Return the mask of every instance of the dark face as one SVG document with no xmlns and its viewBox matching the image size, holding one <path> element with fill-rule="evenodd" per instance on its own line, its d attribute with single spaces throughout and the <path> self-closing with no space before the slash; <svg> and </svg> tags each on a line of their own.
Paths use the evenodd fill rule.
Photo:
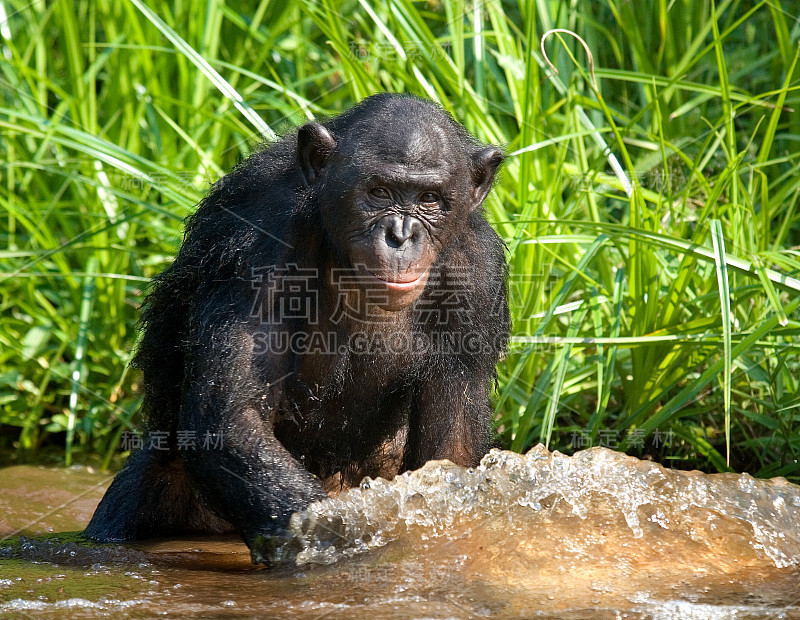
<svg viewBox="0 0 800 620">
<path fill-rule="evenodd" d="M 497 167 L 502 160 L 502 153 L 494 147 L 467 150 L 447 118 L 398 118 L 394 115 L 391 125 L 379 118 L 373 123 L 363 122 L 348 135 L 335 140 L 325 127 L 314 124 L 304 126 L 299 133 L 298 156 L 308 181 L 316 184 L 323 224 L 345 267 L 356 267 L 364 287 L 379 288 L 387 310 L 399 310 L 412 304 L 425 288 L 430 270 L 442 250 L 458 236 L 471 212 L 480 206 L 489 190 Z"/>
</svg>

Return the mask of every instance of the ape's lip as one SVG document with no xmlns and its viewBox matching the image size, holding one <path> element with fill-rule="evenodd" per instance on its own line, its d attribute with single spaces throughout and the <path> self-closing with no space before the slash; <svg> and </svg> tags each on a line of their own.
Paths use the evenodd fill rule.
<svg viewBox="0 0 800 620">
<path fill-rule="evenodd" d="M 368 269 L 366 269 L 367 273 L 377 280 L 386 288 L 393 291 L 403 292 L 415 289 L 428 277 L 428 270 L 421 271 L 419 276 L 412 280 L 390 280 L 380 276 Z"/>
</svg>

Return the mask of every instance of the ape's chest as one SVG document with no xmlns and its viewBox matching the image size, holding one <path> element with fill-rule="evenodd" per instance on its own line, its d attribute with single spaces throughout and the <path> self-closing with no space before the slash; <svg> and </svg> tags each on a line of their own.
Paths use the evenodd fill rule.
<svg viewBox="0 0 800 620">
<path fill-rule="evenodd" d="M 415 366 L 406 359 L 399 359 L 389 356 L 373 355 L 361 358 L 350 356 L 346 365 L 340 362 L 325 364 L 318 359 L 299 365 L 298 372 L 285 380 L 282 400 L 274 409 L 275 432 L 281 442 L 310 470 L 318 470 L 326 475 L 356 461 L 363 461 L 407 424 L 413 401 L 416 382 Z"/>
</svg>

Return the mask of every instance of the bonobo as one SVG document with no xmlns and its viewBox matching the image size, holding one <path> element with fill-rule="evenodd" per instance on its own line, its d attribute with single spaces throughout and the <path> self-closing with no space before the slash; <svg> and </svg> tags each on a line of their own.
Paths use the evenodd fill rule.
<svg viewBox="0 0 800 620">
<path fill-rule="evenodd" d="M 504 156 L 498 148 L 481 145 L 437 105 L 408 96 L 377 94 L 327 122 L 311 122 L 245 160 L 214 186 L 187 224 L 183 244 L 174 263 L 156 278 L 140 318 L 144 334 L 133 364 L 143 371 L 145 433 L 106 493 L 84 534 L 100 542 L 236 529 L 250 548 L 254 562 L 268 562 L 271 539 L 284 536 L 291 514 L 335 491 L 358 484 L 364 476 L 390 477 L 434 459 L 446 459 L 463 466 L 475 466 L 491 442 L 490 390 L 509 331 L 503 243 L 486 221 L 481 208 Z"/>
</svg>

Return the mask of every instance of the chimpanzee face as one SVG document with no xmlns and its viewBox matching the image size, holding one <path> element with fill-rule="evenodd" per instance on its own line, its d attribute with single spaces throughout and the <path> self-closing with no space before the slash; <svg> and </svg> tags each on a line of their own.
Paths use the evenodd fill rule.
<svg viewBox="0 0 800 620">
<path fill-rule="evenodd" d="M 382 288 L 386 309 L 397 310 L 412 304 L 425 288 L 430 271 L 441 249 L 448 246 L 463 228 L 470 213 L 480 206 L 490 189 L 496 168 L 502 162 L 502 153 L 495 147 L 469 149 L 449 129 L 424 118 L 394 118 L 390 128 L 372 118 L 363 121 L 347 135 L 336 138 L 322 125 L 310 124 L 301 129 L 298 141 L 298 156 L 309 182 L 315 184 L 325 231 L 345 265 L 356 268 L 365 286 Z"/>
</svg>

